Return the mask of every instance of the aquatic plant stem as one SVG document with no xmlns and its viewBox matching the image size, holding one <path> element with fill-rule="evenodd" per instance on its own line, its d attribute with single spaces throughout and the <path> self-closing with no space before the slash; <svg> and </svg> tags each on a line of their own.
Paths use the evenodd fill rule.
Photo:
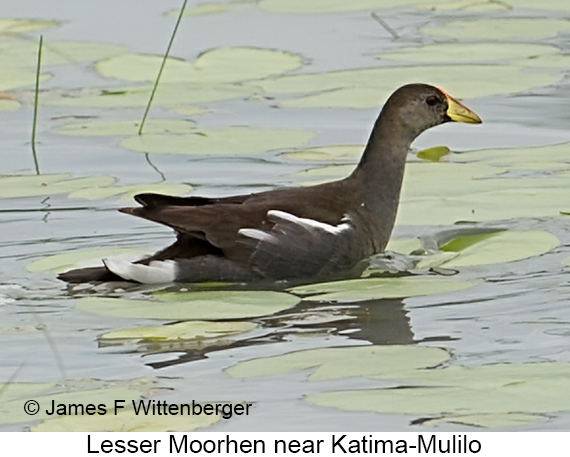
<svg viewBox="0 0 570 457">
<path fill-rule="evenodd" d="M 39 42 L 38 53 L 37 65 L 36 70 L 35 91 L 34 102 L 33 119 L 31 141 L 31 145 L 33 156 L 36 173 L 37 175 L 41 175 L 38 159 L 36 147 L 36 137 L 37 119 L 38 109 L 39 91 L 39 87 L 41 72 L 41 63 L 43 40 L 43 36 L 40 36 Z"/>
<path fill-rule="evenodd" d="M 144 114 L 138 131 L 138 135 L 141 135 L 153 100 L 164 68 L 180 23 L 188 0 L 184 0 L 172 34 L 164 56 L 153 88 L 147 105 Z"/>
<path fill-rule="evenodd" d="M 397 32 L 386 23 L 376 12 L 371 12 L 371 17 L 377 21 L 394 39 L 399 39 L 400 37 Z"/>
</svg>

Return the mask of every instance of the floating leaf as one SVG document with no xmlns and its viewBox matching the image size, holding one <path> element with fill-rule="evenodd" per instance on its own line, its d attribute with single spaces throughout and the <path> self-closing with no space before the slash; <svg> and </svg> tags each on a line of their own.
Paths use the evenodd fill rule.
<svg viewBox="0 0 570 457">
<path fill-rule="evenodd" d="M 424 149 L 417 153 L 417 157 L 421 159 L 433 162 L 438 162 L 442 158 L 450 154 L 451 152 L 449 148 L 445 146 L 438 146 L 430 148 Z"/>
<path fill-rule="evenodd" d="M 471 98 L 503 94 L 509 94 L 526 91 L 532 88 L 555 84 L 562 80 L 562 74 L 554 73 L 531 72 L 519 67 L 502 65 L 456 65 L 450 66 L 430 65 L 425 66 L 391 67 L 335 71 L 336 72 L 294 75 L 259 81 L 255 83 L 269 93 L 320 93 L 280 102 L 283 107 L 336 107 L 367 108 L 378 107 L 395 89 L 403 84 L 420 81 L 442 87 L 456 97 Z"/>
<path fill-rule="evenodd" d="M 134 196 L 141 193 L 151 192 L 177 196 L 189 193 L 194 188 L 188 184 L 162 183 L 156 183 L 154 184 L 145 184 L 105 187 L 99 187 L 87 188 L 72 192 L 68 196 L 68 198 L 81 198 L 91 200 L 108 198 L 119 195 L 121 196 L 121 200 L 129 202 L 133 200 Z"/>
<path fill-rule="evenodd" d="M 337 145 L 335 146 L 327 146 L 319 147 L 296 151 L 288 152 L 281 154 L 285 157 L 296 160 L 317 161 L 346 162 L 356 163 L 362 154 L 364 149 L 364 145 Z"/>
<path fill-rule="evenodd" d="M 27 86 L 31 86 L 35 84 L 36 76 L 35 72 L 30 70 L 19 68 L 2 68 L 0 71 L 0 91 L 10 90 Z M 40 82 L 44 82 L 51 78 L 51 75 L 45 73 L 40 76 Z"/>
<path fill-rule="evenodd" d="M 527 40 L 534 38 L 555 36 L 557 34 L 570 31 L 570 23 L 565 20 L 534 18 L 513 18 L 487 19 L 477 18 L 477 20 L 465 20 L 448 22 L 441 26 L 428 25 L 421 28 L 421 32 L 431 35 L 463 39 L 468 38 L 479 39 L 483 37 L 488 40 L 494 39 L 517 38 L 523 38 Z M 501 43 L 501 45 L 505 45 L 509 43 Z"/>
<path fill-rule="evenodd" d="M 59 42 L 49 41 L 44 44 L 42 50 L 42 66 L 58 65 L 81 62 L 90 62 L 126 53 L 128 49 L 123 46 L 99 43 L 79 42 Z M 20 42 L 15 43 L 11 43 L 9 47 L 0 49 L 0 64 L 2 68 L 26 67 L 33 68 L 37 65 L 37 59 L 38 47 L 35 42 Z"/>
<path fill-rule="evenodd" d="M 414 251 L 422 248 L 421 242 L 417 237 L 412 239 L 391 239 L 386 247 L 386 251 L 391 251 L 400 253 L 405 254 L 409 254 Z"/>
<path fill-rule="evenodd" d="M 50 255 L 36 260 L 27 265 L 26 268 L 29 272 L 47 271 L 55 273 L 60 273 L 73 268 L 88 266 L 103 266 L 101 259 L 105 258 L 128 255 L 139 259 L 148 253 L 139 249 L 127 248 L 101 248 L 99 249 L 82 250 Z"/>
<path fill-rule="evenodd" d="M 73 390 L 66 392 L 54 393 L 40 392 L 20 395 L 28 390 L 33 390 L 35 386 L 27 387 L 19 387 L 21 383 L 13 383 L 3 392 L 9 392 L 14 389 L 19 393 L 18 397 L 11 400 L 3 400 L 0 406 L 0 424 L 12 424 L 28 422 L 31 420 L 39 420 L 49 417 L 46 411 L 51 410 L 53 401 L 56 405 L 61 404 L 76 404 L 80 408 L 85 407 L 90 404 L 97 405 L 102 405 L 107 410 L 109 414 L 100 417 L 108 419 L 113 410 L 116 399 L 125 400 L 128 404 L 132 400 L 139 399 L 141 394 L 136 390 L 126 386 L 107 387 L 92 389 Z M 39 410 L 36 415 L 31 416 L 25 413 L 24 408 L 25 401 L 32 399 L 39 403 Z M 85 416 L 92 419 L 98 416 Z M 77 416 L 72 417 L 77 421 Z M 45 384 L 41 384 L 38 386 L 45 386 Z M 12 392 L 11 396 L 15 396 Z"/>
<path fill-rule="evenodd" d="M 0 199 L 42 196 L 61 194 L 68 193 L 83 188 L 97 186 L 106 186 L 113 183 L 115 179 L 109 176 L 97 176 L 81 178 L 67 179 L 70 176 L 66 174 L 53 174 L 51 175 L 37 175 L 3 176 L 0 177 Z"/>
<path fill-rule="evenodd" d="M 129 137 L 121 142 L 122 147 L 136 151 L 154 153 L 204 155 L 226 155 L 230 156 L 262 153 L 266 151 L 298 147 L 304 145 L 316 134 L 312 132 L 291 130 L 258 130 L 247 127 L 230 127 L 218 129 L 205 129 L 188 134 L 173 134 L 169 135 L 151 134 Z"/>
<path fill-rule="evenodd" d="M 4 100 L 0 100 L 0 111 L 14 111 L 20 108 L 22 106 L 21 105 L 18 101 L 14 100 L 6 100 L 2 99 Z"/>
<path fill-rule="evenodd" d="M 89 136 L 124 136 L 137 134 L 140 127 L 140 120 L 124 120 L 102 121 L 86 121 L 78 123 L 73 123 L 65 125 L 55 130 L 56 133 L 64 135 Z M 150 119 L 145 123 L 144 134 L 171 133 L 187 133 L 193 131 L 195 122 L 187 120 L 161 119 Z"/>
<path fill-rule="evenodd" d="M 194 64 L 189 62 L 172 58 L 168 58 L 161 80 L 161 84 L 174 83 L 198 83 L 207 84 L 235 82 L 263 78 L 268 76 L 275 75 L 294 69 L 302 65 L 302 58 L 287 52 L 258 48 L 236 47 L 232 48 L 222 47 L 206 52 L 200 55 Z M 135 54 L 126 54 L 100 62 L 96 66 L 96 70 L 104 76 L 129 81 L 154 81 L 158 70 L 163 60 L 163 56 L 155 56 Z"/>
<path fill-rule="evenodd" d="M 516 261 L 543 254 L 555 248 L 560 242 L 556 236 L 546 231 L 536 230 L 518 231 L 510 230 L 489 234 L 473 235 L 457 238 L 440 248 L 444 251 L 451 251 L 460 252 L 459 256 L 444 264 L 444 268 L 454 268 L 464 266 L 482 265 Z"/>
<path fill-rule="evenodd" d="M 188 432 L 215 424 L 221 420 L 220 415 L 188 415 L 182 414 L 170 415 L 166 414 L 146 415 L 140 412 L 136 414 L 134 409 L 121 410 L 116 414 L 109 414 L 102 416 L 64 416 L 44 421 L 38 425 L 30 428 L 34 432 L 103 432 L 107 431 L 116 432 Z"/>
<path fill-rule="evenodd" d="M 509 61 L 519 58 L 533 58 L 540 56 L 561 53 L 557 47 L 543 44 L 513 43 L 440 43 L 436 44 L 401 48 L 388 52 L 377 55 L 376 58 L 391 60 L 402 60 L 416 63 L 420 62 L 433 63 L 452 63 L 450 64 L 489 61 Z"/>
<path fill-rule="evenodd" d="M 253 95 L 260 90 L 255 87 L 246 85 L 212 84 L 173 83 L 165 84 L 161 83 L 153 100 L 153 106 L 177 106 L 181 104 L 187 104 L 200 103 L 248 97 Z M 112 90 L 87 90 L 75 96 L 71 95 L 44 100 L 45 104 L 56 106 L 105 108 L 129 108 L 146 107 L 152 90 L 151 84 L 150 85 L 136 86 L 117 87 Z"/>
<path fill-rule="evenodd" d="M 396 378 L 410 387 L 403 389 L 369 389 L 335 392 L 311 393 L 306 396 L 308 403 L 350 411 L 372 411 L 381 413 L 446 416 L 452 418 L 478 415 L 477 420 L 480 426 L 491 426 L 496 424 L 496 414 L 522 413 L 527 414 L 545 414 L 570 410 L 570 400 L 558 394 L 570 388 L 570 364 L 546 362 L 515 365 L 511 364 L 499 364 L 468 368 L 456 366 L 435 370 L 420 369 L 399 374 L 383 376 L 384 380 Z"/>
<path fill-rule="evenodd" d="M 246 6 L 255 5 L 255 1 L 237 1 L 239 2 L 223 3 L 205 3 L 192 7 L 187 7 L 184 11 L 183 16 L 194 16 L 216 14 L 222 13 L 239 7 Z M 180 13 L 180 9 L 175 9 L 168 12 L 169 16 L 178 17 Z"/>
<path fill-rule="evenodd" d="M 438 294 L 462 290 L 473 286 L 479 283 L 478 281 L 463 281 L 452 279 L 436 277 L 415 277 L 357 279 L 314 284 L 296 287 L 289 290 L 293 293 L 306 296 L 303 300 L 318 301 L 331 301 L 343 303 L 367 300 L 394 298 L 403 298 L 416 296 Z"/>
<path fill-rule="evenodd" d="M 420 0 L 411 1 L 393 0 L 383 0 L 380 2 L 377 0 L 355 0 L 348 2 L 341 0 L 313 0 L 309 1 L 299 0 L 260 0 L 258 3 L 259 8 L 274 13 L 299 14 L 322 14 L 355 11 L 363 11 L 390 8 L 401 8 L 407 6 L 414 6 L 420 2 Z M 428 4 L 433 2 L 424 2 Z"/>
<path fill-rule="evenodd" d="M 2 18 L 0 21 L 0 34 L 10 34 L 21 33 L 38 30 L 59 25 L 61 21 L 43 21 L 27 19 L 6 18 Z"/>
<path fill-rule="evenodd" d="M 79 310 L 107 316 L 133 318 L 172 320 L 227 320 L 256 317 L 274 314 L 294 306 L 301 300 L 296 297 L 286 293 L 267 291 L 197 291 L 197 292 L 157 294 L 161 302 L 148 300 L 133 300 L 97 297 L 89 297 L 78 300 L 76 306 Z"/>
<path fill-rule="evenodd" d="M 415 346 L 363 346 L 346 348 L 324 348 L 300 351 L 278 356 L 260 358 L 239 363 L 226 371 L 231 377 L 244 378 L 273 375 L 294 372 L 311 369 L 312 373 L 308 377 L 309 381 L 319 381 L 350 377 L 365 376 L 375 378 L 422 368 L 435 367 L 449 360 L 449 355 L 445 350 L 437 348 L 427 348 Z"/>
<path fill-rule="evenodd" d="M 197 321 L 188 321 L 169 325 L 146 327 L 139 327 L 115 331 L 104 334 L 99 338 L 103 340 L 124 339 L 134 339 L 156 341 L 167 341 L 196 340 L 200 341 L 206 339 L 219 338 L 247 332 L 257 328 L 257 325 L 251 322 L 219 322 Z"/>
<path fill-rule="evenodd" d="M 541 421 L 545 421 L 547 417 L 543 415 L 512 413 L 498 413 L 494 414 L 462 415 L 457 416 L 443 417 L 422 421 L 422 426 L 437 426 L 443 424 L 455 424 L 468 425 L 478 427 L 482 427 L 495 428 L 504 427 L 523 426 Z"/>
</svg>

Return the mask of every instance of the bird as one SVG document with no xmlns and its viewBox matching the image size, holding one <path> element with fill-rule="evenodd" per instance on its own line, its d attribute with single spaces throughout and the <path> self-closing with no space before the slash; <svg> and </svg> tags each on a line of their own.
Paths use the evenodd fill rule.
<svg viewBox="0 0 570 457">
<path fill-rule="evenodd" d="M 448 122 L 481 123 L 479 116 L 441 89 L 427 84 L 416 83 L 399 87 L 386 101 L 375 123 L 358 165 L 347 178 L 307 187 L 283 188 L 263 192 L 216 198 L 193 196 L 181 197 L 142 192 L 134 197 L 139 207 L 120 208 L 119 211 L 170 227 L 177 233 L 174 243 L 147 258 L 135 262 L 106 258 L 102 266 L 70 270 L 57 276 L 61 280 L 73 283 L 122 280 L 147 284 L 179 282 L 193 283 L 210 281 L 248 283 L 264 281 L 277 282 L 313 282 L 362 274 L 369 256 L 383 252 L 388 242 L 395 222 L 406 160 L 412 141 L 425 130 Z"/>
</svg>

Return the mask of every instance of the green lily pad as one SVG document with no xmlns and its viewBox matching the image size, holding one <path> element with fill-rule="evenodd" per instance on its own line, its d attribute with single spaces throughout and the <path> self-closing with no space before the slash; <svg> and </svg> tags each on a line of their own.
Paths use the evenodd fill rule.
<svg viewBox="0 0 570 457">
<path fill-rule="evenodd" d="M 197 321 L 188 321 L 169 325 L 146 327 L 139 327 L 110 332 L 102 335 L 100 339 L 105 340 L 128 339 L 133 339 L 155 341 L 163 342 L 168 341 L 193 340 L 201 341 L 207 339 L 221 338 L 250 331 L 258 327 L 253 322 L 219 322 Z"/>
<path fill-rule="evenodd" d="M 499 364 L 468 368 L 456 366 L 435 370 L 421 369 L 400 374 L 395 376 L 411 387 L 404 389 L 369 389 L 337 392 L 311 393 L 307 396 L 308 403 L 351 411 L 371 411 L 383 413 L 422 415 L 432 415 L 454 417 L 477 416 L 478 425 L 489 426 L 495 423 L 495 415 L 515 413 L 532 414 L 545 414 L 570 410 L 570 400 L 558 394 L 570 387 L 570 364 L 546 362 L 515 365 L 511 364 Z M 386 379 L 393 379 L 390 374 Z"/>
<path fill-rule="evenodd" d="M 198 291 L 196 292 L 155 294 L 161 301 L 143 300 L 133 300 L 98 297 L 89 297 L 78 300 L 76 304 L 77 309 L 96 314 L 115 317 L 172 320 L 226 320 L 257 317 L 273 314 L 295 306 L 301 299 L 286 293 L 266 291 Z"/>
<path fill-rule="evenodd" d="M 345 162 L 356 163 L 362 154 L 364 149 L 364 145 L 336 145 L 334 146 L 326 146 L 288 152 L 282 154 L 282 156 L 295 160 L 316 161 Z"/>
<path fill-rule="evenodd" d="M 98 176 L 68 179 L 70 175 L 64 174 L 52 174 L 50 175 L 32 175 L 10 176 L 0 176 L 0 199 L 44 196 L 68 193 L 80 189 L 96 186 L 106 186 L 114 183 L 115 179 L 109 176 Z"/>
<path fill-rule="evenodd" d="M 471 98 L 523 92 L 533 88 L 556 84 L 562 79 L 562 74 L 527 71 L 521 67 L 502 65 L 456 65 L 450 66 L 430 65 L 346 70 L 324 73 L 295 75 L 259 81 L 255 83 L 268 93 L 319 93 L 281 102 L 280 106 L 301 108 L 306 107 L 334 107 L 367 108 L 378 107 L 398 87 L 405 83 L 415 82 L 419 80 L 441 87 L 456 97 Z"/>
<path fill-rule="evenodd" d="M 535 188 L 522 186 L 517 187 L 518 182 L 513 182 L 511 188 L 507 188 L 505 183 L 499 183 L 505 185 L 504 189 L 490 190 L 468 195 L 447 196 L 443 194 L 439 197 L 430 197 L 410 199 L 404 199 L 400 204 L 396 223 L 404 225 L 449 225 L 461 221 L 480 221 L 501 220 L 518 218 L 554 217 L 559 215 L 561 207 L 570 206 L 570 195 L 563 190 L 568 183 L 563 180 L 542 179 Z M 556 187 L 537 187 L 541 184 L 549 186 L 549 181 L 555 181 Z"/>
<path fill-rule="evenodd" d="M 538 230 L 532 230 L 522 231 L 511 230 L 487 234 L 473 235 L 456 238 L 440 248 L 444 251 L 458 252 L 461 254 L 443 265 L 448 268 L 509 262 L 524 259 L 543 254 L 557 247 L 560 242 L 558 238 L 549 232 Z"/>
<path fill-rule="evenodd" d="M 299 56 L 286 52 L 268 49 L 243 47 L 227 48 L 221 47 L 201 54 L 194 63 L 172 58 L 168 58 L 160 83 L 198 83 L 207 84 L 235 82 L 263 78 L 285 72 L 300 67 L 303 62 Z M 163 56 L 155 56 L 135 54 L 126 54 L 117 57 L 108 59 L 97 64 L 96 69 L 102 76 L 129 81 L 154 81 L 163 59 Z"/>
<path fill-rule="evenodd" d="M 21 105 L 18 101 L 14 100 L 6 100 L 2 99 L 4 100 L 0 100 L 0 111 L 14 111 L 20 108 L 22 106 Z"/>
<path fill-rule="evenodd" d="M 452 156 L 452 159 L 463 161 L 480 161 L 489 165 L 503 167 L 510 169 L 538 169 L 565 168 L 570 166 L 570 143 L 561 143 L 561 144 L 549 145 L 540 147 L 520 148 L 485 149 Z"/>
<path fill-rule="evenodd" d="M 314 136 L 314 132 L 287 130 L 258 130 L 243 126 L 215 129 L 205 129 L 188 134 L 172 134 L 168 135 L 148 134 L 126 138 L 121 142 L 121 146 L 131 150 L 150 153 L 204 155 L 237 155 L 262 153 L 266 151 L 298 147 L 304 145 Z"/>
<path fill-rule="evenodd" d="M 508 0 L 508 4 L 516 8 L 521 8 L 533 10 L 545 10 L 566 11 L 570 11 L 570 5 L 564 0 L 550 0 L 542 2 L 538 4 L 532 0 Z"/>
<path fill-rule="evenodd" d="M 375 56 L 380 59 L 414 62 L 439 63 L 457 63 L 491 61 L 509 61 L 519 58 L 533 58 L 540 56 L 561 53 L 557 47 L 543 44 L 513 43 L 438 43 L 438 44 L 399 48 L 391 52 L 386 52 Z"/>
<path fill-rule="evenodd" d="M 331 301 L 343 303 L 367 300 L 395 298 L 403 298 L 416 296 L 438 294 L 462 290 L 476 285 L 480 281 L 463 281 L 454 279 L 435 277 L 412 277 L 398 278 L 376 278 L 347 280 L 301 286 L 292 288 L 289 292 L 305 296 L 303 300 L 318 301 Z"/>
<path fill-rule="evenodd" d="M 124 136 L 137 134 L 140 127 L 140 119 L 138 120 L 87 121 L 76 123 L 67 124 L 55 130 L 56 133 L 64 135 L 87 136 Z M 145 123 L 143 134 L 174 133 L 187 133 L 194 130 L 194 122 L 187 120 L 163 119 L 148 119 Z"/>
<path fill-rule="evenodd" d="M 183 16 L 198 16 L 203 15 L 218 14 L 244 6 L 248 6 L 255 5 L 255 1 L 237 1 L 239 2 L 223 3 L 205 3 L 192 7 L 187 7 L 184 11 Z M 180 13 L 180 9 L 175 9 L 168 12 L 169 16 L 178 17 Z"/>
<path fill-rule="evenodd" d="M 42 66 L 58 65 L 82 62 L 90 62 L 126 53 L 128 49 L 123 46 L 99 43 L 77 42 L 58 42 L 48 41 L 43 44 L 42 53 Z M 8 47 L 0 49 L 0 64 L 2 68 L 10 68 L 21 67 L 36 68 L 37 62 L 38 44 L 31 42 L 20 42 L 13 43 Z"/>
<path fill-rule="evenodd" d="M 436 418 L 422 421 L 422 426 L 437 426 L 441 424 L 458 424 L 478 427 L 497 428 L 505 427 L 522 426 L 538 422 L 547 420 L 547 417 L 543 415 L 514 413 L 496 413 L 494 414 L 462 415 Z"/>
<path fill-rule="evenodd" d="M 81 189 L 70 193 L 67 198 L 79 198 L 91 200 L 103 199 L 120 195 L 122 201 L 128 202 L 132 201 L 134 196 L 138 194 L 147 192 L 158 193 L 177 196 L 187 194 L 194 188 L 190 185 L 185 184 L 165 183 L 156 183 L 152 184 L 145 184 L 105 187 L 97 187 Z"/>
<path fill-rule="evenodd" d="M 412 239 L 391 239 L 386 247 L 385 251 L 391 251 L 400 253 L 405 254 L 409 254 L 412 252 L 422 248 L 421 242 L 417 237 Z"/>
<path fill-rule="evenodd" d="M 556 36 L 557 34 L 570 31 L 570 22 L 563 20 L 536 18 L 517 18 L 485 19 L 477 18 L 477 20 L 464 20 L 447 22 L 442 26 L 438 26 L 428 25 L 421 28 L 422 32 L 433 36 L 437 36 L 464 39 L 468 38 L 477 39 L 484 37 L 489 40 L 493 39 L 520 38 L 529 39 L 534 38 Z M 501 43 L 504 45 L 509 43 Z"/>
<path fill-rule="evenodd" d="M 55 273 L 60 273 L 68 270 L 74 268 L 89 266 L 103 266 L 101 259 L 121 255 L 131 255 L 141 258 L 148 252 L 137 249 L 129 248 L 102 248 L 98 249 L 82 250 L 51 255 L 41 258 L 30 263 L 26 267 L 27 271 L 32 272 L 48 271 Z"/>
<path fill-rule="evenodd" d="M 11 399 L 2 398 L 0 406 L 0 424 L 14 424 L 49 418 L 47 412 L 51 409 L 52 401 L 56 404 L 77 404 L 85 406 L 89 404 L 103 405 L 107 411 L 112 413 L 114 406 L 115 399 L 122 399 L 129 403 L 140 398 L 141 393 L 128 385 L 106 386 L 95 388 L 81 388 L 81 384 L 91 384 L 82 381 L 78 383 L 79 389 L 66 392 L 52 393 L 44 390 L 45 384 L 38 384 L 38 391 L 35 384 L 29 385 L 17 383 L 12 383 L 2 392 L 9 393 Z M 40 406 L 37 414 L 30 416 L 24 412 L 24 403 L 28 400 L 36 400 Z M 108 414 L 100 417 L 107 418 Z M 92 418 L 96 416 L 86 416 Z"/>
<path fill-rule="evenodd" d="M 60 21 L 42 21 L 29 19 L 7 18 L 0 18 L 0 34 L 10 34 L 23 33 L 31 31 L 40 30 L 46 28 L 55 26 L 60 24 Z"/>
<path fill-rule="evenodd" d="M 38 425 L 30 428 L 34 432 L 102 432 L 106 431 L 119 432 L 187 432 L 213 425 L 221 420 L 220 416 L 214 415 L 155 415 L 136 414 L 135 409 L 124 409 L 115 414 L 109 414 L 102 416 L 62 416 L 44 421 Z"/>
<path fill-rule="evenodd" d="M 177 106 L 181 104 L 192 104 L 249 97 L 260 91 L 257 87 L 240 84 L 219 84 L 173 83 L 165 84 L 161 83 L 153 100 L 153 106 Z M 110 90 L 97 90 L 89 89 L 74 95 L 60 96 L 44 99 L 45 104 L 56 106 L 106 108 L 139 108 L 146 107 L 152 90 L 152 85 L 144 85 L 140 86 L 133 86 L 117 87 Z"/>
<path fill-rule="evenodd" d="M 407 0 L 356 0 L 348 2 L 341 0 L 313 0 L 309 1 L 297 0 L 259 0 L 258 7 L 264 10 L 274 13 L 297 14 L 322 14 L 355 11 L 363 11 L 392 8 L 398 8 L 414 6 L 425 4 L 432 5 L 434 0 Z"/>
<path fill-rule="evenodd" d="M 0 71 L 0 91 L 4 91 L 34 85 L 36 80 L 36 75 L 34 71 L 21 68 L 2 68 Z M 43 73 L 40 77 L 40 82 L 44 82 L 51 78 L 51 74 Z"/>
<path fill-rule="evenodd" d="M 417 157 L 421 159 L 433 162 L 438 162 L 442 158 L 452 153 L 449 148 L 445 146 L 437 146 L 431 148 L 423 149 L 417 153 Z"/>
<path fill-rule="evenodd" d="M 437 366 L 449 360 L 449 355 L 445 350 L 437 348 L 426 348 L 415 346 L 361 346 L 345 348 L 323 348 L 300 351 L 278 356 L 260 358 L 239 363 L 226 371 L 229 375 L 236 378 L 244 378 L 273 375 L 294 372 L 311 369 L 312 371 L 308 378 L 309 381 L 319 381 L 358 376 L 364 376 L 374 378 L 381 378 L 394 373 L 403 373 L 420 368 L 428 368 Z"/>
</svg>

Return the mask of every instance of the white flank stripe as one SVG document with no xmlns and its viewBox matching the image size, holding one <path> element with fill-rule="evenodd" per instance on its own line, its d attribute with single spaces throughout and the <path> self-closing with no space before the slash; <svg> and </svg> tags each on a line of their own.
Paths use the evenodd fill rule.
<svg viewBox="0 0 570 457">
<path fill-rule="evenodd" d="M 152 261 L 149 265 L 135 264 L 119 259 L 103 259 L 103 262 L 109 270 L 125 280 L 131 280 L 146 284 L 154 284 L 174 282 L 175 280 L 178 267 L 176 262 L 171 260 L 161 261 Z"/>
<path fill-rule="evenodd" d="M 277 221 L 282 220 L 297 224 L 309 228 L 313 228 L 325 231 L 334 235 L 338 235 L 347 230 L 351 229 L 350 218 L 346 215 L 342 218 L 342 223 L 337 226 L 335 226 L 308 218 L 301 218 L 285 212 L 277 210 L 270 210 L 267 214 L 269 218 L 273 219 Z"/>
<path fill-rule="evenodd" d="M 246 237 L 255 239 L 261 241 L 265 241 L 270 242 L 274 240 L 274 236 L 268 233 L 261 230 L 248 228 L 243 228 L 238 230 L 238 234 Z"/>
</svg>

